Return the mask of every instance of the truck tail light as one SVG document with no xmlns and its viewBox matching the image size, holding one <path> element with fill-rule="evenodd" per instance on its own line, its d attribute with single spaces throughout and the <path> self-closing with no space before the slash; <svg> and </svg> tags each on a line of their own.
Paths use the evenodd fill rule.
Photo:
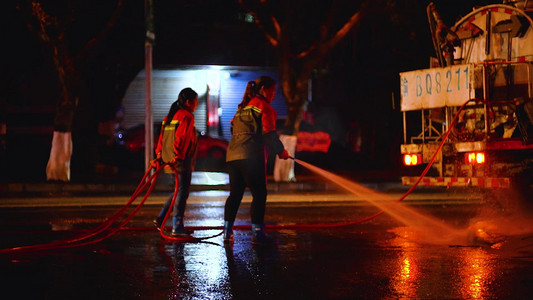
<svg viewBox="0 0 533 300">
<path fill-rule="evenodd" d="M 485 163 L 485 153 L 483 152 L 471 152 L 465 154 L 465 160 L 467 164 L 481 164 Z"/>
<path fill-rule="evenodd" d="M 404 160 L 404 165 L 409 166 L 413 166 L 422 164 L 422 155 L 420 154 L 404 154 L 404 157 L 403 162 Z"/>
</svg>

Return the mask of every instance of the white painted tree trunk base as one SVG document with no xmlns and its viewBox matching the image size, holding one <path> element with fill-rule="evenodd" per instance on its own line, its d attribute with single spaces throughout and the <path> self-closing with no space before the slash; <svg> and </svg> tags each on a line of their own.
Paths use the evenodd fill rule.
<svg viewBox="0 0 533 300">
<path fill-rule="evenodd" d="M 72 143 L 71 132 L 62 132 L 54 131 L 50 156 L 46 169 L 47 180 L 57 180 L 66 182 L 70 181 L 70 163 L 72 152 Z"/>
</svg>

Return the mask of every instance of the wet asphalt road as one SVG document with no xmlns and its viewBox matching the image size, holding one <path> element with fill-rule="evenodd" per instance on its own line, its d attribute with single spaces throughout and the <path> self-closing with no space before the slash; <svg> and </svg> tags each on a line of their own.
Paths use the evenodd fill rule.
<svg viewBox="0 0 533 300">
<path fill-rule="evenodd" d="M 348 226 L 309 228 L 279 228 L 279 224 L 339 224 L 364 218 L 380 211 L 366 202 L 337 194 L 270 195 L 266 219 L 270 229 L 268 233 L 277 243 L 272 246 L 251 246 L 251 231 L 245 226 L 235 231 L 235 241 L 232 246 L 223 246 L 221 235 L 193 243 L 166 242 L 150 223 L 159 210 L 163 196 L 143 206 L 126 227 L 102 241 L 78 247 L 0 254 L 0 272 L 2 276 L 2 294 L 21 299 L 328 299 L 529 299 L 533 290 L 533 229 L 529 212 L 522 209 L 496 209 L 472 195 L 418 195 L 415 200 L 402 202 L 404 206 L 430 219 L 415 225 L 413 218 L 386 213 L 362 223 Z M 119 198 L 111 205 L 101 205 L 97 202 L 58 206 L 4 207 L 0 210 L 1 230 L 0 248 L 4 249 L 18 246 L 43 243 L 75 237 L 98 226 L 119 209 L 123 198 Z M 223 196 L 192 195 L 186 215 L 186 225 L 196 228 L 193 236 L 204 237 L 218 235 L 223 213 Z M 438 222 L 468 234 L 466 238 L 439 238 L 448 234 L 445 229 L 436 229 Z M 236 225 L 248 225 L 249 202 L 244 199 Z M 401 215 L 408 213 L 398 208 Z"/>
</svg>

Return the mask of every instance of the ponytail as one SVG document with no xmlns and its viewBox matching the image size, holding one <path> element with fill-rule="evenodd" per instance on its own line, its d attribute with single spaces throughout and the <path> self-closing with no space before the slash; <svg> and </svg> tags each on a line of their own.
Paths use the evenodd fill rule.
<svg viewBox="0 0 533 300">
<path fill-rule="evenodd" d="M 171 106 L 167 115 L 167 121 L 165 124 L 165 126 L 169 124 L 178 110 L 182 109 L 187 101 L 191 101 L 195 99 L 198 95 L 193 89 L 189 88 L 183 88 L 185 89 L 181 90 L 176 101 L 173 102 Z"/>
<path fill-rule="evenodd" d="M 238 109 L 244 108 L 249 102 L 252 98 L 258 95 L 262 87 L 269 88 L 273 85 L 276 84 L 275 80 L 268 76 L 261 76 L 254 81 L 249 81 L 246 86 L 242 102 L 238 105 Z"/>
<path fill-rule="evenodd" d="M 246 86 L 242 101 L 238 106 L 238 109 L 240 109 L 246 106 L 253 97 L 257 94 L 256 89 L 257 83 L 256 85 L 255 81 L 249 81 Z"/>
</svg>

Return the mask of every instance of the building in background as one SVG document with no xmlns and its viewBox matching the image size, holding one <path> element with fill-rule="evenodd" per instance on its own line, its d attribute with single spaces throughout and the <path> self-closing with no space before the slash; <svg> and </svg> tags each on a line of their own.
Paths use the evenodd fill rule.
<svg viewBox="0 0 533 300">
<path fill-rule="evenodd" d="M 229 140 L 231 137 L 230 124 L 238 105 L 241 101 L 247 82 L 263 75 L 270 76 L 279 82 L 277 68 L 226 66 L 194 65 L 195 66 L 161 67 L 155 67 L 152 73 L 152 110 L 154 122 L 161 122 L 168 112 L 171 104 L 176 100 L 179 93 L 184 87 L 192 87 L 199 95 L 199 105 L 195 113 L 196 129 L 204 134 Z M 144 123 L 145 106 L 144 99 L 144 84 L 145 74 L 143 69 L 129 85 L 122 102 L 124 113 L 120 126 L 127 129 Z M 284 119 L 287 115 L 287 106 L 278 83 L 275 100 L 271 103 L 278 113 L 278 119 Z"/>
</svg>

